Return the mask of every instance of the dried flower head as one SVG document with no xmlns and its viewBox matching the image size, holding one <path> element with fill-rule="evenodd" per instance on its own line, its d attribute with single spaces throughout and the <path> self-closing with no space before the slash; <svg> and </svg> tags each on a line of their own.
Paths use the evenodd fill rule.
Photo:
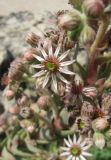
<svg viewBox="0 0 111 160">
<path fill-rule="evenodd" d="M 69 84 L 68 80 L 67 80 L 61 75 L 64 74 L 69 75 L 73 75 L 75 74 L 64 67 L 66 67 L 71 64 L 74 63 L 75 60 L 72 60 L 63 62 L 64 59 L 68 56 L 69 52 L 70 51 L 68 51 L 64 53 L 59 56 L 60 52 L 61 45 L 59 44 L 54 53 L 53 54 L 53 49 L 51 43 L 49 46 L 49 51 L 47 54 L 45 51 L 42 47 L 39 48 L 42 54 L 42 56 L 41 57 L 36 55 L 33 56 L 40 62 L 40 64 L 32 65 L 32 67 L 33 67 L 40 70 L 40 71 L 36 73 L 33 77 L 37 77 L 36 78 L 40 77 L 44 75 L 45 76 L 42 87 L 44 88 L 48 83 L 50 81 L 52 87 L 55 92 L 56 94 L 58 90 L 57 78 L 58 79 L 59 79 L 63 82 L 67 84 Z M 51 79 L 51 82 L 50 80 Z"/>
<path fill-rule="evenodd" d="M 66 86 L 67 88 L 66 89 L 65 102 L 66 104 L 75 105 L 81 106 L 82 104 L 83 99 L 82 95 L 83 85 L 79 80 L 77 80 Z"/>
<path fill-rule="evenodd" d="M 97 89 L 95 88 L 97 87 L 87 86 L 89 87 L 84 87 L 83 90 L 83 94 L 88 97 L 92 98 L 96 98 L 98 93 Z"/>
<path fill-rule="evenodd" d="M 36 33 L 30 32 L 28 33 L 27 34 L 25 38 L 27 43 L 29 43 L 31 46 L 36 47 L 38 43 L 38 42 L 40 39 L 40 37 L 35 34 Z"/>
<path fill-rule="evenodd" d="M 67 147 L 61 147 L 61 151 L 62 149 L 63 151 L 64 152 L 59 155 L 67 157 L 67 160 L 76 160 L 74 159 L 79 160 L 86 160 L 85 156 L 86 157 L 88 157 L 92 156 L 91 154 L 86 151 L 91 147 L 91 145 L 87 145 L 87 141 L 85 138 L 83 141 L 81 136 L 77 139 L 76 135 L 74 135 L 73 140 L 69 137 L 71 136 L 68 136 L 68 140 L 66 139 L 64 139 L 64 141 Z"/>
<path fill-rule="evenodd" d="M 19 115 L 24 118 L 29 118 L 33 116 L 33 112 L 31 108 L 27 107 L 24 107 L 20 109 Z"/>
<path fill-rule="evenodd" d="M 90 119 L 92 119 L 94 117 L 95 111 L 95 106 L 93 106 L 90 102 L 86 101 L 84 101 L 81 109 L 81 117 L 86 117 Z"/>
<path fill-rule="evenodd" d="M 111 114 L 111 93 L 110 92 L 108 93 L 104 93 L 102 96 L 102 109 L 105 114 L 106 117 L 107 115 L 107 118 L 110 118 Z"/>
</svg>

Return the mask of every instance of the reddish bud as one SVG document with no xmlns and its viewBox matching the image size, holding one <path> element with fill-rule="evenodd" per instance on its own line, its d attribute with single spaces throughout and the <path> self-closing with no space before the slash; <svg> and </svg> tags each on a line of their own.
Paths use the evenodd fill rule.
<svg viewBox="0 0 111 160">
<path fill-rule="evenodd" d="M 43 108 L 47 106 L 48 96 L 42 96 L 38 99 L 37 104 L 40 108 Z"/>
<path fill-rule="evenodd" d="M 95 17 L 100 16 L 103 12 L 105 6 L 104 5 L 103 1 L 101 0 L 85 0 L 83 4 L 84 11 L 90 16 L 94 16 Z"/>
<path fill-rule="evenodd" d="M 5 94 L 8 99 L 12 99 L 14 96 L 14 92 L 11 90 L 7 90 Z"/>
</svg>

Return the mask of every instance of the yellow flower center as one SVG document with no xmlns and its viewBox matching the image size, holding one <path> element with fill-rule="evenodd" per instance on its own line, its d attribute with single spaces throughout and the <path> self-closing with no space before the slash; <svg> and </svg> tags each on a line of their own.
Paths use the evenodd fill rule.
<svg viewBox="0 0 111 160">
<path fill-rule="evenodd" d="M 59 67 L 59 63 L 57 59 L 54 57 L 49 57 L 42 63 L 44 63 L 45 69 L 51 72 L 56 72 L 57 71 Z"/>
<path fill-rule="evenodd" d="M 79 156 L 81 154 L 81 150 L 79 146 L 77 145 L 73 145 L 73 146 L 70 151 L 73 156 Z"/>
</svg>

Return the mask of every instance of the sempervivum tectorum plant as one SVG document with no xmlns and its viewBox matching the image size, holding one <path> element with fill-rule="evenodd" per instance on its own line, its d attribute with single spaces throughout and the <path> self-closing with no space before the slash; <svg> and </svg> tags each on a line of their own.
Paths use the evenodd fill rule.
<svg viewBox="0 0 111 160">
<path fill-rule="evenodd" d="M 77 138 L 75 134 L 72 140 L 70 137 L 71 136 L 68 136 L 68 140 L 66 139 L 64 139 L 64 141 L 67 147 L 61 147 L 61 150 L 63 150 L 62 154 L 61 152 L 61 156 L 67 157 L 67 160 L 86 160 L 86 156 L 87 157 L 93 156 L 91 154 L 86 151 L 92 146 L 88 144 L 87 145 L 87 141 L 86 139 L 82 139 L 81 135 L 77 140 Z"/>
<path fill-rule="evenodd" d="M 60 52 L 61 48 L 61 44 L 58 45 L 54 53 L 53 49 L 51 43 L 49 44 L 48 53 L 46 52 L 45 51 L 42 47 L 39 47 L 41 54 L 41 56 L 35 55 L 34 56 L 37 60 L 38 61 L 41 63 L 33 65 L 31 66 L 35 68 L 38 70 L 40 70 L 32 77 L 36 77 L 37 78 L 43 76 L 45 77 L 43 83 L 42 87 L 44 88 L 45 87 L 49 84 L 47 83 L 50 82 L 52 83 L 50 84 L 52 87 L 55 93 L 56 92 L 57 94 L 58 90 L 58 81 L 57 79 L 61 80 L 63 83 L 67 84 L 71 83 L 66 79 L 65 79 L 63 75 L 65 74 L 68 75 L 74 75 L 75 73 L 71 71 L 70 72 L 67 68 L 67 66 L 73 64 L 75 60 L 64 61 L 64 59 L 68 56 L 69 52 L 70 51 L 68 51 L 64 53 L 62 53 Z"/>
</svg>

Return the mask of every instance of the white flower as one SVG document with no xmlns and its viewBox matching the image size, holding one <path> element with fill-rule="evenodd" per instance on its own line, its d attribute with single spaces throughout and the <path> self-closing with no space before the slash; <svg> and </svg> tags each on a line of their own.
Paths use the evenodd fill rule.
<svg viewBox="0 0 111 160">
<path fill-rule="evenodd" d="M 66 69 L 67 66 L 73 64 L 75 60 L 64 61 L 63 63 L 63 60 L 68 56 L 69 52 L 69 51 L 66 52 L 62 54 L 60 54 L 61 45 L 60 43 L 53 54 L 53 49 L 51 44 L 50 42 L 49 49 L 47 54 L 46 51 L 41 47 L 39 47 L 39 49 L 42 55 L 41 56 L 35 55 L 33 56 L 41 63 L 34 65 L 31 66 L 39 70 L 33 77 L 38 77 L 45 76 L 42 86 L 43 88 L 49 83 L 47 82 L 51 82 L 51 86 L 53 87 L 55 92 L 57 92 L 58 85 L 57 83 L 57 79 L 58 79 L 67 84 L 69 84 L 69 82 L 64 78 L 62 74 L 73 75 L 76 73 L 72 73 L 74 72 L 67 70 L 69 69 Z"/>
<path fill-rule="evenodd" d="M 74 135 L 73 140 L 69 137 L 71 136 L 68 136 L 68 140 L 66 139 L 64 139 L 64 141 L 67 147 L 62 147 L 60 148 L 64 151 L 59 155 L 62 156 L 66 156 L 67 158 L 67 160 L 86 160 L 86 157 L 92 156 L 93 155 L 87 152 L 87 150 L 92 146 L 87 144 L 87 140 L 86 139 L 83 141 L 81 136 L 77 139 L 76 135 Z"/>
</svg>

